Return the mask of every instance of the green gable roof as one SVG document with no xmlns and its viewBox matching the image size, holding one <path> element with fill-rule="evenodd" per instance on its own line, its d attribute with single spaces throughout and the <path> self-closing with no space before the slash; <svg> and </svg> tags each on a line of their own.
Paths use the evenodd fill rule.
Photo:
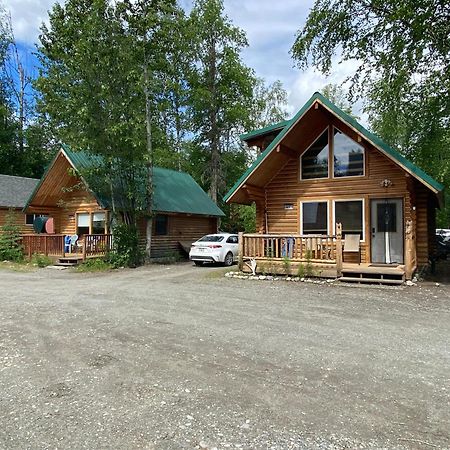
<svg viewBox="0 0 450 450">
<path fill-rule="evenodd" d="M 153 212 L 166 212 L 181 213 L 214 216 L 225 216 L 221 210 L 189 174 L 159 167 L 153 167 Z M 67 157 L 74 168 L 80 171 L 91 169 L 102 164 L 103 160 L 100 156 L 81 151 L 73 151 L 68 145 L 62 145 L 62 150 Z M 98 193 L 91 191 L 103 208 L 109 208 L 108 201 Z M 39 187 L 39 185 L 30 198 L 27 204 L 28 205 Z M 40 185 L 48 172 L 41 179 Z"/>
<path fill-rule="evenodd" d="M 272 133 L 273 132 L 279 131 L 283 129 L 289 122 L 289 120 L 285 120 L 265 127 L 260 129 L 254 130 L 250 132 L 240 135 L 240 139 L 244 141 L 257 137 Z"/>
<path fill-rule="evenodd" d="M 258 157 L 224 197 L 224 201 L 228 201 L 233 194 L 241 185 L 262 162 L 271 151 L 276 148 L 286 135 L 303 115 L 311 108 L 315 101 L 319 101 L 328 109 L 343 121 L 356 130 L 376 147 L 401 166 L 406 170 L 410 172 L 419 180 L 437 193 L 439 193 L 444 189 L 443 185 L 435 180 L 414 164 L 398 152 L 384 142 L 377 136 L 369 131 L 348 114 L 344 112 L 321 94 L 316 91 L 311 97 L 292 119 L 288 121 L 284 127 L 266 149 Z M 257 130 L 251 133 L 256 133 L 262 130 Z"/>
</svg>

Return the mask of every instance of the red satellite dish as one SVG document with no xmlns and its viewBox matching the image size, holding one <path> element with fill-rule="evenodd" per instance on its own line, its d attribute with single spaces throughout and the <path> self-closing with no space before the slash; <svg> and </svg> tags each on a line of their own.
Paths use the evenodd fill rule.
<svg viewBox="0 0 450 450">
<path fill-rule="evenodd" d="M 45 224 L 45 230 L 47 234 L 53 234 L 55 233 L 54 226 L 54 219 L 52 218 L 48 218 Z"/>
</svg>

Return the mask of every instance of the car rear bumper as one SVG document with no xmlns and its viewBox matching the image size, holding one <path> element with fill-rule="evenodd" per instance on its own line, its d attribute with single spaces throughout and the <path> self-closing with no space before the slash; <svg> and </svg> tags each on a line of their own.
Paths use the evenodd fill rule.
<svg viewBox="0 0 450 450">
<path fill-rule="evenodd" d="M 189 258 L 193 261 L 213 262 L 219 262 L 220 260 L 220 255 L 212 254 L 190 254 Z"/>
</svg>

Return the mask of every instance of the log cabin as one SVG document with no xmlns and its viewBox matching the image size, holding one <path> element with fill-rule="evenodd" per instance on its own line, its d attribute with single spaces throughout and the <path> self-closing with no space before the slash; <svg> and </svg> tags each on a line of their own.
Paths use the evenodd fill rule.
<svg viewBox="0 0 450 450">
<path fill-rule="evenodd" d="M 427 265 L 434 251 L 436 210 L 443 202 L 443 186 L 319 93 L 315 93 L 292 119 L 240 136 L 248 146 L 257 148 L 259 156 L 224 198 L 227 203 L 256 204 L 257 234 L 241 234 L 241 266 L 246 271 L 245 259 L 256 258 L 260 272 L 279 272 L 293 271 L 303 274 L 306 263 L 322 276 L 338 277 L 347 281 L 372 280 L 399 283 L 411 278 L 416 270 Z"/>
<path fill-rule="evenodd" d="M 4 225 L 8 215 L 12 218 L 13 224 L 17 226 L 20 232 L 24 234 L 31 232 L 33 229 L 33 224 L 35 217 L 33 214 L 24 214 L 23 209 L 29 197 L 40 180 L 31 178 L 7 175 L 0 175 L 0 227 Z"/>
<path fill-rule="evenodd" d="M 111 205 L 107 197 L 97 190 L 81 175 L 101 163 L 98 157 L 84 152 L 71 150 L 68 146 L 63 145 L 27 200 L 24 210 L 27 214 L 45 216 L 51 223 L 52 235 L 45 233 L 24 236 L 25 252 L 31 254 L 37 252 L 59 257 L 64 261 L 70 259 L 64 247 L 64 236 L 78 235 L 78 240 L 74 258 L 83 258 L 104 254 L 104 249 L 111 245 Z M 194 241 L 206 234 L 217 232 L 219 218 L 224 215 L 220 209 L 194 180 L 191 176 L 185 173 L 158 167 L 153 167 L 153 208 L 151 258 L 160 258 L 181 254 Z M 141 242 L 145 248 L 147 218 L 141 217 L 138 224 Z"/>
</svg>

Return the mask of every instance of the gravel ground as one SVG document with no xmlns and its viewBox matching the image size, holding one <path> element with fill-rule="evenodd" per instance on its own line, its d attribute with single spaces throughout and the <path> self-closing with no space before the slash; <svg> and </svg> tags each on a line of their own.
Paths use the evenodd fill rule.
<svg viewBox="0 0 450 450">
<path fill-rule="evenodd" d="M 224 269 L 192 267 L 189 263 L 172 266 L 158 266 L 101 274 L 82 274 L 44 269 L 29 274 L 0 270 L 0 449 L 195 449 L 344 449 L 365 448 L 412 449 L 450 448 L 450 288 L 441 284 L 396 288 L 352 287 L 342 285 L 243 280 L 223 278 Z"/>
</svg>

